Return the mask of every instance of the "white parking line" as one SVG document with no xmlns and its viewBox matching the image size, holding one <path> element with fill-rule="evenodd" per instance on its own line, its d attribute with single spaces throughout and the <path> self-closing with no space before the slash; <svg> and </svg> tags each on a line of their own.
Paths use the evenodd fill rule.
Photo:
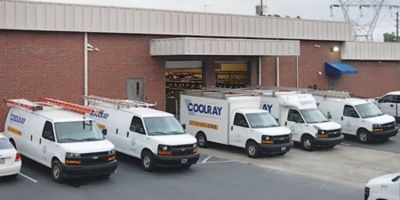
<svg viewBox="0 0 400 200">
<path fill-rule="evenodd" d="M 225 161 L 215 161 L 207 162 L 203 163 L 203 162 L 200 164 L 212 164 L 227 163 L 231 163 L 236 161 L 227 160 L 223 160 Z"/>
<path fill-rule="evenodd" d="M 21 172 L 20 171 L 19 175 L 25 178 L 34 183 L 37 183 L 38 181 L 26 175 Z"/>
<path fill-rule="evenodd" d="M 213 157 L 210 155 L 204 159 L 201 163 L 205 163 L 211 158 Z"/>
<path fill-rule="evenodd" d="M 341 143 L 341 145 L 347 146 L 351 146 L 350 145 L 349 143 Z"/>
</svg>

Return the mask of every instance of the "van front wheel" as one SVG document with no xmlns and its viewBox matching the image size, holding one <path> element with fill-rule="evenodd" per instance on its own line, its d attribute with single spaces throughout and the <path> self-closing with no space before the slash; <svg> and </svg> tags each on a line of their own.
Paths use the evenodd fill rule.
<svg viewBox="0 0 400 200">
<path fill-rule="evenodd" d="M 206 137 L 204 133 L 200 132 L 201 133 L 198 133 L 196 137 L 197 139 L 197 143 L 199 147 L 206 148 L 208 146 L 208 142 Z"/>
<path fill-rule="evenodd" d="M 141 162 L 142 160 L 142 166 L 144 170 L 149 171 L 153 171 L 155 168 L 154 157 L 152 153 L 149 151 L 147 150 L 142 153 Z"/>
<path fill-rule="evenodd" d="M 52 163 L 52 172 L 53 178 L 56 182 L 61 183 L 64 181 L 63 168 L 62 170 L 61 164 L 58 160 L 54 160 Z"/>
<path fill-rule="evenodd" d="M 368 132 L 365 130 L 360 130 L 358 134 L 358 138 L 361 143 L 368 143 L 370 139 L 369 136 Z"/>
<path fill-rule="evenodd" d="M 246 151 L 248 156 L 252 158 L 257 158 L 259 153 L 259 151 L 258 144 L 253 141 L 249 141 L 248 143 L 247 141 L 246 147 Z"/>
<path fill-rule="evenodd" d="M 314 141 L 312 137 L 307 135 L 303 137 L 301 141 L 303 149 L 307 151 L 313 151 L 314 149 Z"/>
</svg>

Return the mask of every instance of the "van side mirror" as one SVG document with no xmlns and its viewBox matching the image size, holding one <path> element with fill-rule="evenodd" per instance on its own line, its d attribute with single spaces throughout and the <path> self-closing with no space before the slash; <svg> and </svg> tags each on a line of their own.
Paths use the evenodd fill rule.
<svg viewBox="0 0 400 200">
<path fill-rule="evenodd" d="M 185 131 L 186 129 L 186 124 L 182 124 L 182 127 Z"/>
<path fill-rule="evenodd" d="M 107 134 L 107 129 L 102 129 L 102 133 L 105 137 Z"/>
</svg>

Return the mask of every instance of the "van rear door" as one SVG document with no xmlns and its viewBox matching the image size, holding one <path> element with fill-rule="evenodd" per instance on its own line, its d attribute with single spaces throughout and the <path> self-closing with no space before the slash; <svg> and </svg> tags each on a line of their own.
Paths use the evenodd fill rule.
<svg viewBox="0 0 400 200">
<path fill-rule="evenodd" d="M 400 95 L 387 95 L 378 100 L 379 108 L 386 114 L 392 115 L 393 116 L 398 117 L 400 113 L 399 114 L 399 109 L 400 109 L 398 104 L 400 103 Z"/>
</svg>

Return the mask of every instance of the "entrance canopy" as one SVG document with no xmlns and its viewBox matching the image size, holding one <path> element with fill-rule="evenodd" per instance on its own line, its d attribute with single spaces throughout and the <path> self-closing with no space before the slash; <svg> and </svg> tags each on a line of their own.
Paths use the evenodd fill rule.
<svg viewBox="0 0 400 200">
<path fill-rule="evenodd" d="M 165 56 L 188 55 L 235 56 L 300 56 L 300 41 L 278 40 L 268 40 L 246 39 L 237 39 L 215 38 L 205 38 L 183 37 L 181 38 L 152 39 L 150 43 L 150 54 L 153 56 Z"/>
<path fill-rule="evenodd" d="M 355 68 L 343 62 L 337 61 L 333 62 L 326 62 L 325 65 L 325 73 L 330 76 L 339 76 L 345 74 L 353 74 L 358 72 L 359 71 Z"/>
</svg>

